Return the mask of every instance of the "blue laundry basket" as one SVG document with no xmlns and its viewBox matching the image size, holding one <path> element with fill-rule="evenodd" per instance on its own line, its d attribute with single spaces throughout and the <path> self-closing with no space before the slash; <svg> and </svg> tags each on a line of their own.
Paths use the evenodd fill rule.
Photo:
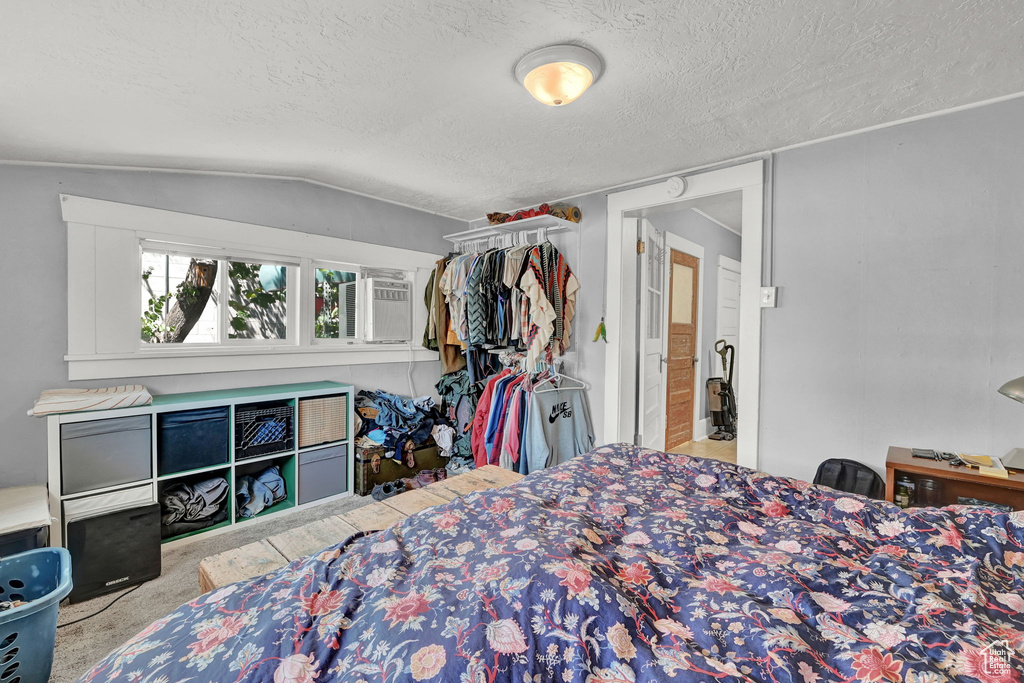
<svg viewBox="0 0 1024 683">
<path fill-rule="evenodd" d="M 47 683 L 52 665 L 59 603 L 72 589 L 70 553 L 64 548 L 42 548 L 6 557 L 0 559 L 0 601 L 27 601 L 26 605 L 0 612 L 0 683 Z"/>
</svg>

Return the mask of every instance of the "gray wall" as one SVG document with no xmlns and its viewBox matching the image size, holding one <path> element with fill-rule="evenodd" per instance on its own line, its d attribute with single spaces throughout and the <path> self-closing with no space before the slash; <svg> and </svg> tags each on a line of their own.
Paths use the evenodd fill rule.
<svg viewBox="0 0 1024 683">
<path fill-rule="evenodd" d="M 996 393 L 1004 381 L 1024 374 L 1024 155 L 1024 100 L 1019 99 L 780 153 L 775 161 L 775 284 L 780 287 L 780 308 L 764 312 L 761 421 L 761 467 L 772 473 L 811 478 L 819 461 L 828 457 L 851 457 L 883 470 L 888 445 L 918 446 L 1001 455 L 1024 442 L 1024 407 Z"/>
<path fill-rule="evenodd" d="M 2 390 L 0 394 L 0 487 L 46 482 L 45 420 L 25 415 L 42 389 L 70 386 L 87 387 L 138 382 L 157 394 L 326 379 L 353 383 L 360 388 L 378 388 L 408 394 L 407 364 L 393 364 L 224 373 L 69 383 L 66 375 L 67 325 L 66 227 L 60 216 L 58 193 L 66 193 L 442 254 L 449 248 L 440 235 L 465 228 L 465 223 L 348 193 L 301 182 L 194 174 L 117 171 L 7 165 L 0 166 L 0 269 L 5 285 L 0 307 L 2 330 Z M 417 393 L 432 393 L 439 371 L 438 363 L 414 363 L 413 377 Z"/>
<path fill-rule="evenodd" d="M 830 457 L 854 458 L 883 471 L 888 445 L 921 446 L 1001 455 L 1013 447 L 1024 446 L 1024 406 L 996 394 L 1001 383 L 1024 372 L 1024 157 L 1024 98 L 781 152 L 775 158 L 774 264 L 780 307 L 763 311 L 760 467 L 770 473 L 811 479 L 819 462 Z M 583 210 L 580 258 L 571 261 L 582 284 L 579 312 L 579 371 L 591 385 L 590 399 L 596 426 L 604 424 L 604 344 L 589 341 L 603 311 L 606 252 L 606 194 L 598 193 L 571 200 Z"/>
<path fill-rule="evenodd" d="M 715 351 L 717 312 L 717 291 L 718 257 L 722 255 L 738 261 L 741 257 L 741 237 L 689 209 L 685 209 L 647 217 L 651 224 L 658 230 L 672 233 L 704 247 L 703 276 L 701 286 L 703 297 L 703 315 L 700 323 L 701 355 L 699 363 L 700 387 L 697 393 L 702 418 L 710 418 L 707 402 L 706 381 L 713 376 L 723 376 L 720 356 Z"/>
</svg>

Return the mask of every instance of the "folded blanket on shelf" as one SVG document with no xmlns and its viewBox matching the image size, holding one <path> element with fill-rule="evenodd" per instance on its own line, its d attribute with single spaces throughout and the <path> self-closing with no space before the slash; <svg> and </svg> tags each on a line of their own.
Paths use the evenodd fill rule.
<svg viewBox="0 0 1024 683">
<path fill-rule="evenodd" d="M 43 416 L 55 413 L 106 410 L 152 404 L 152 397 L 144 385 L 124 385 L 122 386 L 93 389 L 79 389 L 69 388 L 43 391 L 27 414 L 31 416 Z"/>
</svg>

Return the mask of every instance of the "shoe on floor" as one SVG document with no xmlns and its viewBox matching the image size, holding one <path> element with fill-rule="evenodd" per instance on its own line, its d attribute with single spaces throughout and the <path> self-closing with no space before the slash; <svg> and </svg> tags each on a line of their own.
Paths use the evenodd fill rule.
<svg viewBox="0 0 1024 683">
<path fill-rule="evenodd" d="M 406 491 L 406 484 L 400 480 L 396 482 L 389 482 L 376 485 L 371 492 L 371 497 L 376 501 L 380 502 L 401 493 Z"/>
<path fill-rule="evenodd" d="M 410 478 L 403 478 L 400 480 L 405 486 L 407 490 L 411 490 L 423 487 L 415 477 Z"/>
<path fill-rule="evenodd" d="M 417 473 L 416 479 L 422 487 L 437 482 L 437 478 L 435 474 L 432 470 L 424 470 Z"/>
</svg>

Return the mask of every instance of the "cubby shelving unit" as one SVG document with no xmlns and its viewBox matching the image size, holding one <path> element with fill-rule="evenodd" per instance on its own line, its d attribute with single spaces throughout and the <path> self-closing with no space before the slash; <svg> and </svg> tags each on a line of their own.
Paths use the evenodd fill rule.
<svg viewBox="0 0 1024 683">
<path fill-rule="evenodd" d="M 274 516 L 353 495 L 354 473 L 353 446 L 353 386 L 327 381 L 321 382 L 154 396 L 149 406 L 101 411 L 54 414 L 48 417 L 49 505 L 52 519 L 50 535 L 52 545 L 62 545 L 68 514 L 83 517 L 122 507 L 158 502 L 160 492 L 177 482 L 192 483 L 219 476 L 228 480 L 227 518 L 215 525 L 165 538 L 164 544 L 181 542 L 226 530 L 237 524 L 253 524 Z M 255 476 L 272 465 L 279 466 L 287 497 L 249 518 L 240 516 L 235 491 L 239 476 Z M 148 416 L 148 449 L 138 433 L 146 421 L 118 419 Z M 74 482 L 77 471 L 91 473 L 87 484 Z M 131 427 L 132 440 L 122 439 L 117 427 Z M 72 436 L 85 438 L 69 446 Z M 148 476 L 139 476 L 147 464 Z M 304 412 L 308 423 L 302 424 Z"/>
</svg>

